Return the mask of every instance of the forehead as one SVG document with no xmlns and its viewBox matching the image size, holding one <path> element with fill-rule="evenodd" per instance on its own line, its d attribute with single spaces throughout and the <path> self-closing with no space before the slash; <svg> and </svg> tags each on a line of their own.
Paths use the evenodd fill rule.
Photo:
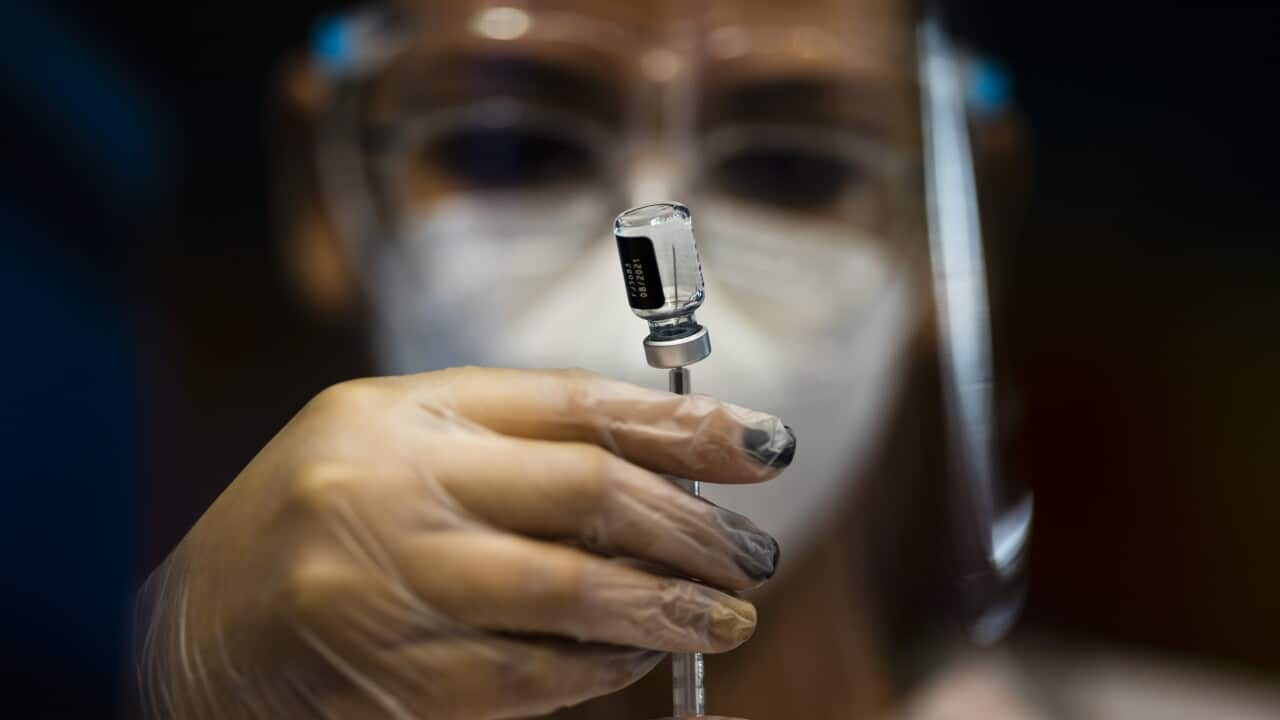
<svg viewBox="0 0 1280 720">
<path fill-rule="evenodd" d="M 542 20 L 547 23 L 578 21 L 607 35 L 622 34 L 641 44 L 669 43 L 674 35 L 692 32 L 714 36 L 728 28 L 740 28 L 759 35 L 771 29 L 779 31 L 809 28 L 812 32 L 796 34 L 785 43 L 799 50 L 815 36 L 837 37 L 845 52 L 868 58 L 892 59 L 912 31 L 913 19 L 909 4 L 903 0 L 507 0 L 393 0 L 392 4 L 408 16 L 430 21 L 435 27 L 459 27 L 489 14 L 499 30 L 503 24 Z M 823 49 L 811 46 L 810 52 Z"/>
<path fill-rule="evenodd" d="M 421 38 L 383 79 L 396 89 L 384 97 L 414 97 L 433 105 L 490 88 L 494 94 L 539 97 L 556 104 L 584 105 L 608 124 L 622 123 L 628 94 L 682 68 L 697 79 L 700 123 L 717 123 L 717 113 L 741 119 L 754 113 L 784 114 L 860 124 L 872 118 L 889 127 L 905 127 L 902 113 L 910 113 L 914 72 L 911 12 L 905 0 L 644 0 L 636 2 L 589 0 L 494 1 L 490 0 L 397 0 Z"/>
</svg>

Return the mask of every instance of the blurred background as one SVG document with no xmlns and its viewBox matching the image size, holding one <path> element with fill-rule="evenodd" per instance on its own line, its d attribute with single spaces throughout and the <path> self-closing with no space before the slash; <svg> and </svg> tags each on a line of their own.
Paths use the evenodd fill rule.
<svg viewBox="0 0 1280 720">
<path fill-rule="evenodd" d="M 1 678 L 23 717 L 111 717 L 132 682 L 123 668 L 132 591 L 260 447 L 310 396 L 331 382 L 371 372 L 358 320 L 322 322 L 299 303 L 271 223 L 271 98 L 283 61 L 306 46 L 315 22 L 345 4 L 291 1 L 272 3 L 29 3 L 0 10 L 0 92 L 6 111 L 0 252 L 0 294 L 10 330 L 0 357 L 0 450 L 7 461 L 0 507 Z M 976 0 L 953 4 L 959 35 L 1008 70 L 1028 143 L 1027 209 L 1006 256 L 996 346 L 1015 382 L 1005 410 L 1015 421 L 1013 470 L 1035 488 L 1037 511 L 1028 600 L 1019 633 L 1185 661 L 1273 685 L 1280 677 L 1280 258 L 1274 79 L 1280 69 L 1280 10 L 1261 4 L 1073 3 L 1062 5 Z"/>
</svg>

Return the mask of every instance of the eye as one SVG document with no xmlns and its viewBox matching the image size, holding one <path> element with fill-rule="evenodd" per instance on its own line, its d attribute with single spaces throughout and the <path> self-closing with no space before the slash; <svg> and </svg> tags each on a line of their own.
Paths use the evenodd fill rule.
<svg viewBox="0 0 1280 720">
<path fill-rule="evenodd" d="M 843 194 L 857 187 L 865 178 L 861 167 L 835 152 L 827 153 L 817 149 L 785 146 L 777 144 L 761 144 L 753 147 L 744 147 L 726 156 L 712 168 L 712 180 L 727 191 L 752 201 L 792 207 L 812 207 L 830 204 Z"/>
<path fill-rule="evenodd" d="M 517 188 L 584 179 L 596 171 L 596 158 L 586 146 L 536 128 L 464 126 L 451 130 L 437 138 L 424 149 L 424 160 L 459 184 L 474 188 Z"/>
</svg>

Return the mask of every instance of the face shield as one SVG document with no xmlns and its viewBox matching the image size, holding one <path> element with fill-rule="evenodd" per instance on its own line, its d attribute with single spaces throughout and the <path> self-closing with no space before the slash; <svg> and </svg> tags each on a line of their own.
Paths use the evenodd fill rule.
<svg viewBox="0 0 1280 720">
<path fill-rule="evenodd" d="M 405 3 L 332 21 L 317 29 L 313 51 L 330 90 L 316 125 L 317 162 L 323 201 L 367 296 L 375 355 L 386 373 L 414 372 L 461 364 L 543 367 L 579 366 L 652 386 L 664 379 L 644 364 L 638 328 L 621 288 L 610 221 L 620 210 L 647 202 L 678 200 L 692 208 L 708 296 L 698 318 L 715 334 L 717 351 L 698 367 L 697 391 L 777 414 L 791 423 L 803 447 L 784 481 L 758 486 L 704 488 L 709 498 L 753 517 L 795 555 L 839 535 L 840 508 L 856 500 L 866 465 L 893 430 L 887 421 L 922 347 L 936 354 L 942 414 L 937 444 L 947 470 L 929 481 L 946 506 L 946 528 L 927 528 L 949 555 L 952 597 L 975 638 L 998 638 L 1016 613 L 1030 514 L 1030 496 L 1001 476 L 995 448 L 992 363 L 984 260 L 967 132 L 964 64 L 936 23 L 918 23 L 899 3 L 865 1 L 808 3 L 714 2 L 687 8 L 562 0 L 506 6 L 489 3 Z"/>
</svg>

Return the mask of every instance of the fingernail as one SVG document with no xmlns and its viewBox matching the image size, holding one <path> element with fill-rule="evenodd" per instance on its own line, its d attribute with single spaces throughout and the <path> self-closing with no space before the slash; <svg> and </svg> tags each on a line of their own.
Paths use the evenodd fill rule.
<svg viewBox="0 0 1280 720">
<path fill-rule="evenodd" d="M 742 554 L 738 559 L 738 567 L 753 580 L 762 581 L 772 578 L 776 573 L 780 557 L 780 547 L 775 538 L 766 535 L 767 543 L 767 550 L 761 551 L 753 547 Z"/>
<path fill-rule="evenodd" d="M 747 453 L 762 464 L 772 468 L 781 469 L 790 465 L 794 457 L 796 446 L 796 437 L 793 430 L 788 426 L 782 425 L 781 431 L 749 427 L 744 430 L 743 445 Z"/>
<path fill-rule="evenodd" d="M 776 572 L 780 551 L 777 541 L 767 533 L 760 529 L 746 517 L 722 508 L 718 508 L 722 521 L 729 528 L 734 545 L 739 552 L 735 560 L 739 568 L 751 579 L 759 581 L 771 578 Z"/>
<path fill-rule="evenodd" d="M 749 603 L 732 598 L 728 601 L 715 605 L 711 611 L 710 633 L 717 639 L 735 646 L 741 644 L 751 637 L 756 626 L 757 618 L 755 608 Z"/>
</svg>

